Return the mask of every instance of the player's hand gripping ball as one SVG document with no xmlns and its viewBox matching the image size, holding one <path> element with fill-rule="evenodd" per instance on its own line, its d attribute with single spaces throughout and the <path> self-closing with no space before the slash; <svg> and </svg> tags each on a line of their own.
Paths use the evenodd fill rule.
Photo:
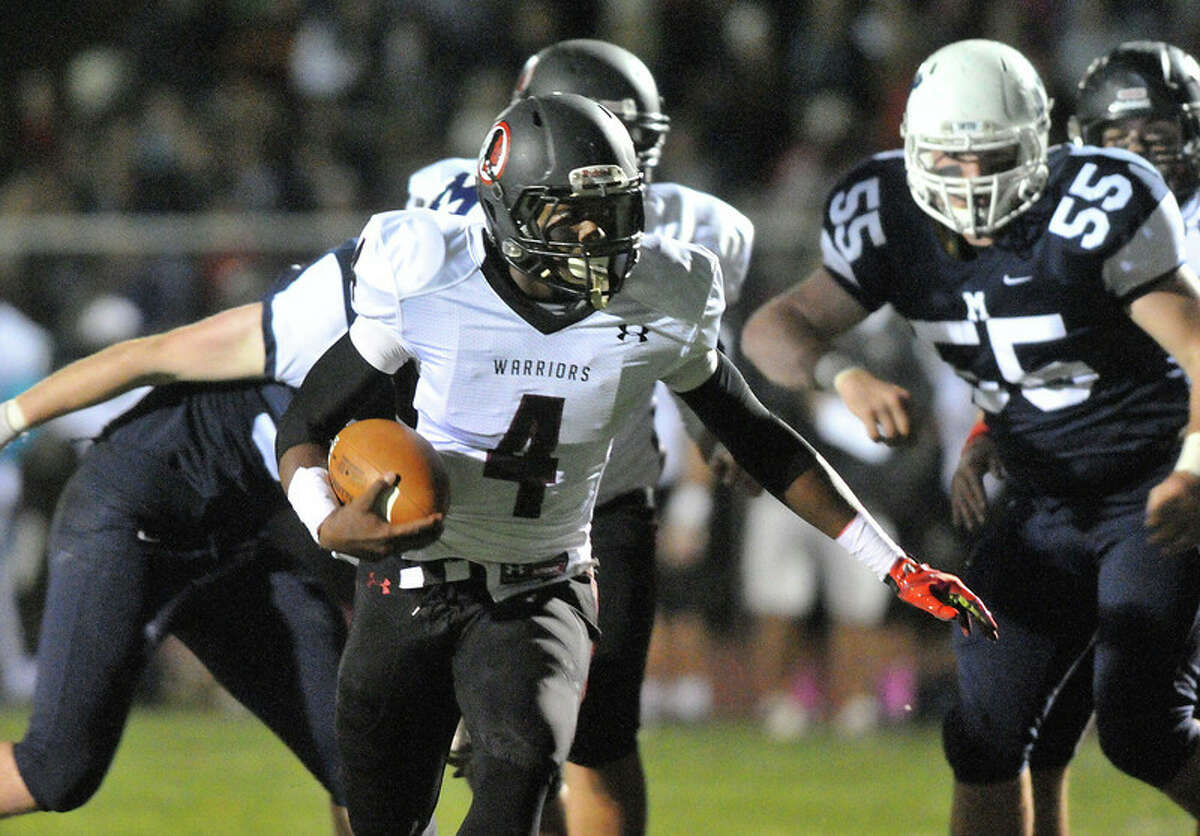
<svg viewBox="0 0 1200 836">
<path fill-rule="evenodd" d="M 334 439 L 329 450 L 328 467 L 334 493 L 343 504 L 349 503 L 378 479 L 390 472 L 397 475 L 396 486 L 381 493 L 373 510 L 393 525 L 423 518 L 434 513 L 445 513 L 449 506 L 449 478 L 444 462 L 429 442 L 405 424 L 385 419 L 367 419 L 348 424 Z"/>
</svg>

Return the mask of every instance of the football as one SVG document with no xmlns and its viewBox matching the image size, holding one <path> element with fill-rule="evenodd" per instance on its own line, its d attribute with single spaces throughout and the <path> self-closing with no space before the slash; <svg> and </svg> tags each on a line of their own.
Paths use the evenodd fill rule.
<svg viewBox="0 0 1200 836">
<path fill-rule="evenodd" d="M 428 441 L 403 423 L 385 419 L 368 419 L 350 423 L 340 431 L 329 446 L 328 467 L 335 495 L 345 505 L 363 492 L 377 479 L 389 472 L 397 473 L 398 480 L 393 490 L 383 492 L 374 510 L 393 524 L 409 522 L 436 512 L 445 512 L 449 506 L 449 482 L 447 470 L 440 456 Z"/>
</svg>

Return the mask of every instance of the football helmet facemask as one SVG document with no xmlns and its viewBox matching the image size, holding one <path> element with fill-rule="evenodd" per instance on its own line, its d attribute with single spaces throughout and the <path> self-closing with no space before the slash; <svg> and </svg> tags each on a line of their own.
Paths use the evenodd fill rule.
<svg viewBox="0 0 1200 836">
<path fill-rule="evenodd" d="M 583 301 L 600 310 L 619 289 L 637 260 L 644 227 L 643 189 L 632 141 L 617 116 L 589 98 L 569 93 L 520 99 L 503 111 L 487 134 L 477 163 L 477 190 L 490 235 L 508 264 L 552 289 L 555 302 L 577 303 Z M 586 236 L 580 241 L 580 231 L 586 222 Z"/>
<path fill-rule="evenodd" d="M 1076 109 L 1069 120 L 1068 133 L 1076 144 L 1126 146 L 1131 128 L 1137 124 L 1141 147 L 1133 148 L 1157 168 L 1181 203 L 1195 192 L 1200 182 L 1200 66 L 1193 57 L 1179 48 L 1160 41 L 1129 41 L 1121 44 L 1092 63 L 1078 85 Z"/>
<path fill-rule="evenodd" d="M 644 63 L 629 51 L 605 41 L 590 39 L 572 39 L 559 42 L 545 48 L 528 58 L 519 76 L 513 92 L 513 101 L 530 96 L 550 94 L 556 92 L 574 93 L 594 99 L 615 113 L 628 129 L 637 153 L 639 166 L 646 175 L 658 164 L 669 127 L 669 119 L 662 111 L 662 105 L 655 79 Z"/>
<path fill-rule="evenodd" d="M 1048 177 L 1047 153 L 1051 102 L 1033 65 L 1019 51 L 996 41 L 976 39 L 956 42 L 937 50 L 920 65 L 914 78 L 901 127 L 908 184 L 914 200 L 926 212 L 956 232 L 973 237 L 989 237 L 1028 208 L 1040 196 Z M 946 166 L 946 155 L 977 157 L 982 169 L 976 176 L 963 176 L 956 165 Z"/>
</svg>

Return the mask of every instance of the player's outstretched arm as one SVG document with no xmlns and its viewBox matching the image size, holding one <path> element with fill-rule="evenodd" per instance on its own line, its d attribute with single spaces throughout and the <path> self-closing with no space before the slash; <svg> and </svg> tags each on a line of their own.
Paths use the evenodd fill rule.
<svg viewBox="0 0 1200 836">
<path fill-rule="evenodd" d="M 944 620 L 957 619 L 967 632 L 973 623 L 988 636 L 995 639 L 997 625 L 984 604 L 954 575 L 940 572 L 911 558 L 886 535 L 834 469 L 798 434 L 761 405 L 731 362 L 718 352 L 715 372 L 700 384 L 679 394 L 753 478 L 801 517 L 834 540 L 893 586 L 901 600 Z"/>
<path fill-rule="evenodd" d="M 6 403 L 0 411 L 0 447 L 21 432 L 63 415 L 96 404 L 140 386 L 183 381 L 218 381 L 261 376 L 265 366 L 265 348 L 262 333 L 262 303 L 253 303 L 226 310 L 191 324 L 157 334 L 120 342 L 65 366 Z"/>
<path fill-rule="evenodd" d="M 895 443 L 908 439 L 911 429 L 908 405 L 909 392 L 902 387 L 878 377 L 833 350 L 832 340 L 862 321 L 869 313 L 831 275 L 825 267 L 819 267 L 803 281 L 765 303 L 747 319 L 741 337 L 741 349 L 748 359 L 774 384 L 796 390 L 816 388 L 835 389 L 847 407 L 862 423 L 872 441 Z"/>
<path fill-rule="evenodd" d="M 1151 490 L 1147 502 L 1146 523 L 1151 531 L 1151 540 L 1172 552 L 1187 550 L 1200 542 L 1200 389 L 1197 385 L 1200 373 L 1200 283 L 1190 266 L 1182 265 L 1152 291 L 1140 296 L 1129 305 L 1130 317 L 1174 358 L 1191 382 L 1189 416 L 1182 452 L 1173 472 Z"/>
<path fill-rule="evenodd" d="M 772 298 L 753 312 L 742 328 L 740 350 L 768 380 L 777 385 L 794 390 L 811 389 L 817 385 L 816 368 L 819 360 L 832 350 L 832 340 L 865 319 L 869 312 L 838 284 L 824 267 L 818 267 L 806 278 L 783 293 Z"/>
</svg>

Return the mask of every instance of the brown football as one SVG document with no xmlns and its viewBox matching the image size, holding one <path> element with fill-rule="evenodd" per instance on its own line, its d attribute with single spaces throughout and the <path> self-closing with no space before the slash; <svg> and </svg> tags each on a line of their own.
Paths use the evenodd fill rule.
<svg viewBox="0 0 1200 836">
<path fill-rule="evenodd" d="M 405 424 L 385 419 L 367 419 L 348 424 L 334 438 L 329 450 L 328 467 L 334 492 L 343 504 L 348 503 L 365 491 L 374 481 L 391 471 L 399 477 L 394 489 L 382 493 L 375 507 L 376 512 L 393 524 L 409 522 L 436 512 L 446 512 L 449 505 L 449 478 L 444 462 L 429 442 Z"/>
</svg>

